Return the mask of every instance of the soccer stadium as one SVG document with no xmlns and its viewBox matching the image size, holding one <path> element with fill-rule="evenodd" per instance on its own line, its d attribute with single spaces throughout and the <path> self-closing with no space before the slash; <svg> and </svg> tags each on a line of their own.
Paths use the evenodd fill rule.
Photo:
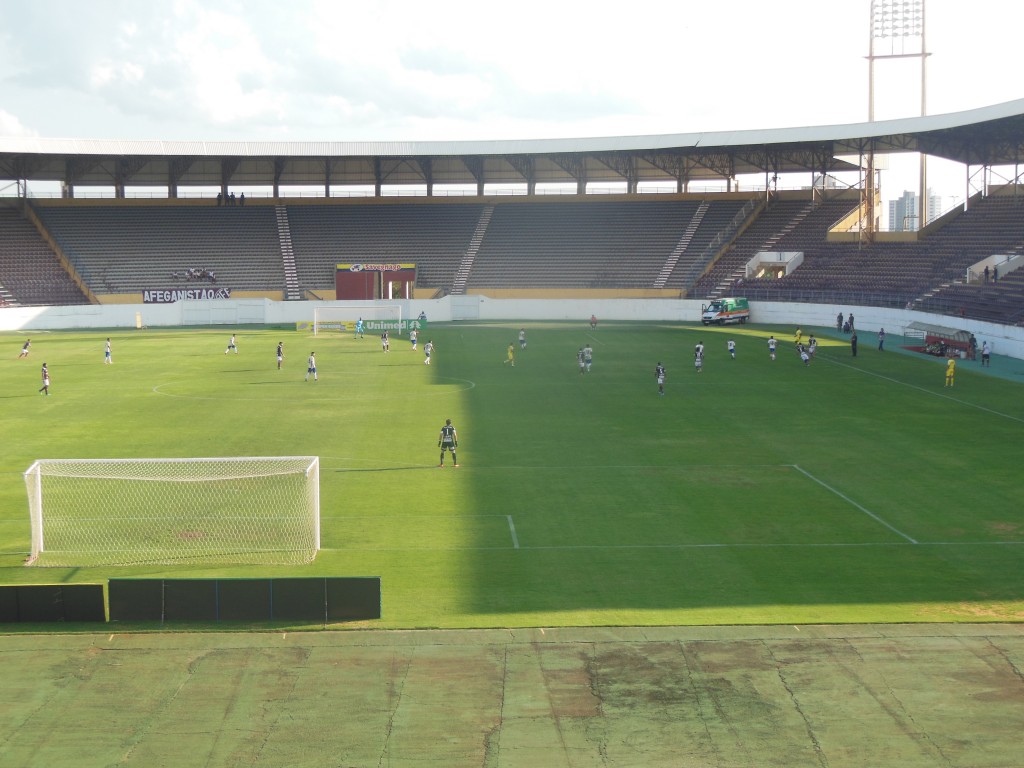
<svg viewBox="0 0 1024 768">
<path fill-rule="evenodd" d="M 0 766 L 948 766 L 1017 766 L 1024 709 L 1024 485 L 1020 481 L 1024 362 L 1024 99 L 956 113 L 841 125 L 607 138 L 457 142 L 172 142 L 0 137 L 0 179 L 17 193 L 0 199 L 0 368 L 4 441 L 0 496 L 0 656 L 5 668 Z M 879 177 L 887 157 L 910 153 L 962 165 L 971 193 L 908 231 L 883 230 Z M 28 193 L 37 183 L 60 189 L 53 198 Z"/>
</svg>

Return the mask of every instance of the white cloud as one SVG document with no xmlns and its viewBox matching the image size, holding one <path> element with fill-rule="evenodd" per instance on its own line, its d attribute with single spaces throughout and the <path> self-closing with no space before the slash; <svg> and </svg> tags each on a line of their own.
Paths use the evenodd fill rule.
<svg viewBox="0 0 1024 768">
<path fill-rule="evenodd" d="M 87 3 L 38 0 L 6 6 L 0 40 L 0 82 L 6 115 L 0 130 L 87 138 L 413 140 L 512 139 L 654 134 L 859 122 L 868 118 L 867 52 L 870 0 L 793 0 L 698 3 L 639 0 L 605 10 L 591 4 L 527 0 L 514 4 L 455 1 L 372 0 L 356 3 L 327 0 L 173 0 L 169 3 L 105 0 Z M 928 0 L 928 109 L 932 114 L 982 106 L 1024 96 L 1017 85 L 1016 36 L 1024 24 L 1024 4 L 993 0 L 973 0 L 968 9 L 949 0 Z M 921 108 L 916 61 L 887 61 L 876 64 L 877 117 L 913 116 Z"/>
<path fill-rule="evenodd" d="M 7 136 L 33 136 L 38 134 L 22 124 L 18 117 L 0 109 L 0 135 Z"/>
</svg>

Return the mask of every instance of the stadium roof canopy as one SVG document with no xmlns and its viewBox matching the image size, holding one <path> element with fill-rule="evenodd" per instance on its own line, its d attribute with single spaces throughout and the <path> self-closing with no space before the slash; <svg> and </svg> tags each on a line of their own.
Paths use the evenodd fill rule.
<svg viewBox="0 0 1024 768">
<path fill-rule="evenodd" d="M 485 184 L 509 184 L 573 183 L 583 190 L 588 182 L 626 182 L 631 192 L 639 182 L 675 182 L 680 190 L 693 181 L 724 180 L 745 174 L 830 173 L 859 170 L 859 155 L 917 152 L 975 166 L 1014 165 L 1024 160 L 1024 103 L 1023 99 L 968 111 L 924 117 L 830 126 L 596 138 L 438 142 L 232 142 L 54 139 L 0 136 L 0 178 L 21 181 L 60 181 L 70 190 L 77 186 L 112 186 L 122 194 L 126 186 L 245 187 L 313 186 L 325 188 L 350 185 L 426 185 L 445 184 L 476 185 L 481 194 Z"/>
</svg>

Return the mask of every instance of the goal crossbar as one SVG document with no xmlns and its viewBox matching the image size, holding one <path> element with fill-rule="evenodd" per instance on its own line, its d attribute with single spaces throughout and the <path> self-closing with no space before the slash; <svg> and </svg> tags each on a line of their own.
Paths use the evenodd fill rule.
<svg viewBox="0 0 1024 768">
<path fill-rule="evenodd" d="M 36 461 L 24 474 L 28 496 L 32 541 L 29 564 L 60 566 L 123 565 L 146 563 L 217 563 L 286 564 L 310 562 L 320 548 L 318 456 L 165 459 L 46 459 Z"/>
</svg>

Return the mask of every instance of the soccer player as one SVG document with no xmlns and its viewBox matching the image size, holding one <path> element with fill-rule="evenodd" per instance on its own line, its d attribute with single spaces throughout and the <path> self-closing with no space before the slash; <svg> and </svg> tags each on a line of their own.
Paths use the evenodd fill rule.
<svg viewBox="0 0 1024 768">
<path fill-rule="evenodd" d="M 885 329 L 881 328 L 878 334 L 878 351 L 884 351 L 884 346 L 886 334 Z"/>
<path fill-rule="evenodd" d="M 777 340 L 775 340 L 773 334 L 769 339 L 767 343 L 770 355 L 770 359 L 774 361 L 776 358 L 776 354 Z"/>
<path fill-rule="evenodd" d="M 42 386 L 38 391 L 48 396 L 49 392 L 50 380 L 47 364 L 44 362 L 41 369 Z"/>
<path fill-rule="evenodd" d="M 585 367 L 586 373 L 590 373 L 591 369 L 593 353 L 593 349 L 588 342 L 583 349 L 583 359 Z"/>
<path fill-rule="evenodd" d="M 104 364 L 112 364 L 112 358 L 111 341 L 109 337 L 107 337 L 105 345 Z"/>
<path fill-rule="evenodd" d="M 981 363 L 982 367 L 990 367 L 990 359 L 991 349 L 989 343 L 985 340 L 982 345 L 981 354 Z"/>
<path fill-rule="evenodd" d="M 23 346 L 19 355 L 19 359 L 29 356 L 29 351 L 31 344 L 31 340 L 27 339 Z"/>
<path fill-rule="evenodd" d="M 591 330 L 596 330 L 597 326 L 597 321 L 598 323 L 596 316 L 592 314 L 591 318 L 590 319 L 590 326 Z"/>
<path fill-rule="evenodd" d="M 315 383 L 318 380 L 315 356 L 315 352 L 310 352 L 307 363 L 307 372 L 304 381 L 308 381 L 310 375 L 312 375 Z"/>
<path fill-rule="evenodd" d="M 695 349 L 694 357 L 694 361 L 695 369 L 698 374 L 702 373 L 703 359 L 703 345 L 699 344 Z"/>
<path fill-rule="evenodd" d="M 440 455 L 440 467 L 444 467 L 445 452 L 450 450 L 452 457 L 452 462 L 454 467 L 458 467 L 456 451 L 458 444 L 458 439 L 456 430 L 449 418 L 441 429 L 438 441 L 438 446 L 441 450 Z"/>
<path fill-rule="evenodd" d="M 225 351 L 225 355 L 232 350 L 237 354 L 238 350 L 236 344 L 236 338 L 233 333 L 230 338 L 229 343 Z"/>
<path fill-rule="evenodd" d="M 431 365 L 431 357 L 434 347 L 432 340 L 428 340 L 424 347 L 425 357 L 424 363 L 427 365 Z"/>
<path fill-rule="evenodd" d="M 655 373 L 659 389 L 659 395 L 663 397 L 665 393 L 664 388 L 665 375 L 666 375 L 665 369 L 661 362 L 659 361 L 656 367 Z"/>
<path fill-rule="evenodd" d="M 954 385 L 956 362 L 955 358 L 948 358 L 945 375 L 945 387 L 953 387 Z"/>
<path fill-rule="evenodd" d="M 417 351 L 418 337 L 418 331 L 414 328 L 410 330 L 409 336 L 410 336 L 411 347 L 413 351 Z"/>
<path fill-rule="evenodd" d="M 277 367 L 279 371 L 282 367 L 283 357 L 283 341 L 280 341 L 277 346 L 276 352 L 277 362 Z"/>
<path fill-rule="evenodd" d="M 363 321 L 361 317 L 357 321 L 355 328 L 355 334 L 354 334 L 356 338 L 363 338 L 363 330 L 364 332 Z"/>
<path fill-rule="evenodd" d="M 519 341 L 519 345 L 521 350 L 525 350 L 527 345 L 526 338 L 525 329 L 520 328 L 518 339 Z"/>
<path fill-rule="evenodd" d="M 388 332 L 384 331 L 381 335 L 382 350 L 386 353 L 389 351 L 389 339 Z"/>
<path fill-rule="evenodd" d="M 582 376 L 585 372 L 585 364 L 582 346 L 577 353 L 577 357 L 579 372 Z"/>
<path fill-rule="evenodd" d="M 513 343 L 510 343 L 507 348 L 507 359 L 502 363 L 510 363 L 513 368 L 514 366 L 514 352 L 515 348 Z"/>
<path fill-rule="evenodd" d="M 809 338 L 808 348 L 807 349 L 808 355 L 812 358 L 815 356 L 817 347 L 817 340 L 812 333 Z"/>
<path fill-rule="evenodd" d="M 728 340 L 727 343 L 727 348 L 730 355 L 733 360 L 736 356 L 736 346 L 734 340 Z"/>
<path fill-rule="evenodd" d="M 810 362 L 810 356 L 806 347 L 802 344 L 798 346 L 800 359 L 801 359 L 805 366 L 809 366 Z"/>
<path fill-rule="evenodd" d="M 795 333 L 795 344 L 799 347 L 802 343 L 802 329 L 798 327 Z"/>
</svg>

